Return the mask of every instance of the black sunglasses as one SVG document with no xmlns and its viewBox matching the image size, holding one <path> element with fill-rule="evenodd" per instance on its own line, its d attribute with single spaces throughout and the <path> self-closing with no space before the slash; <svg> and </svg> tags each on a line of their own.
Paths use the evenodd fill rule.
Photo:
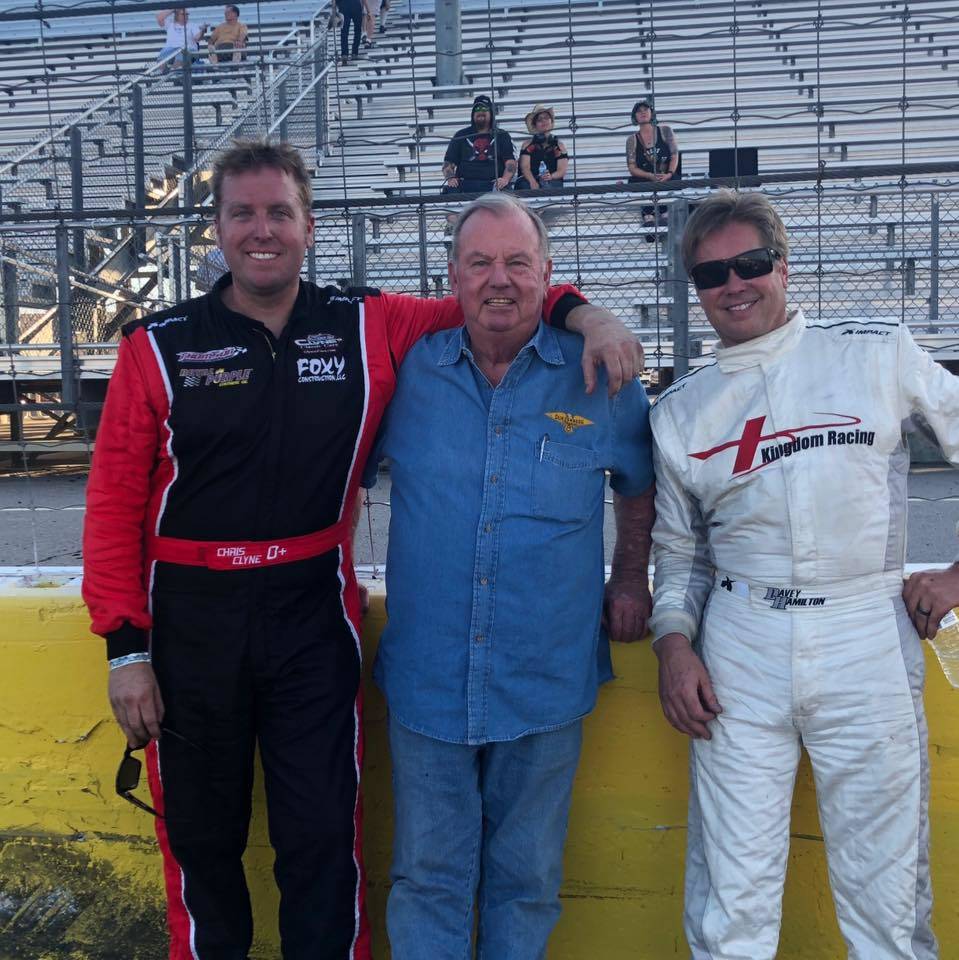
<svg viewBox="0 0 959 960">
<path fill-rule="evenodd" d="M 731 268 L 742 280 L 750 280 L 767 275 L 772 272 L 775 261 L 782 258 L 782 254 L 774 249 L 766 247 L 747 251 L 730 258 L 706 261 L 697 264 L 688 271 L 697 290 L 709 289 L 721 286 L 726 283 Z"/>
<path fill-rule="evenodd" d="M 144 749 L 145 745 L 137 747 L 127 745 L 116 775 L 115 787 L 117 795 L 121 797 L 140 809 L 160 819 L 164 819 L 164 815 L 137 797 L 132 793 L 139 785 L 142 768 L 142 764 L 139 758 L 132 755 L 134 751 Z M 161 731 L 164 736 L 170 736 L 193 748 L 203 750 L 199 746 L 170 728 L 161 727 Z"/>
</svg>

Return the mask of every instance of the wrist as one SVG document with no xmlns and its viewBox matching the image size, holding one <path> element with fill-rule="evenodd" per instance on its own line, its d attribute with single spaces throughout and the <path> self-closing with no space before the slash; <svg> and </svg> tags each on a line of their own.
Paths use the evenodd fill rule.
<svg viewBox="0 0 959 960">
<path fill-rule="evenodd" d="M 691 643 L 688 637 L 679 633 L 669 633 L 656 638 L 652 644 L 653 649 L 659 659 L 677 650 L 686 649 L 691 648 Z"/>
</svg>

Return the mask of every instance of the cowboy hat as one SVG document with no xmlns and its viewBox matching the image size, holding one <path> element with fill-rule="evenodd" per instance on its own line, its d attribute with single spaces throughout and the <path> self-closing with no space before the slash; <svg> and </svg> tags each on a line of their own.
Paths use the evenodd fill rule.
<svg viewBox="0 0 959 960">
<path fill-rule="evenodd" d="M 553 108 L 540 104 L 536 104 L 526 116 L 525 121 L 527 128 L 530 133 L 536 133 L 534 123 L 537 116 L 542 113 L 547 113 L 550 117 L 552 122 L 555 124 L 555 112 Z"/>
</svg>

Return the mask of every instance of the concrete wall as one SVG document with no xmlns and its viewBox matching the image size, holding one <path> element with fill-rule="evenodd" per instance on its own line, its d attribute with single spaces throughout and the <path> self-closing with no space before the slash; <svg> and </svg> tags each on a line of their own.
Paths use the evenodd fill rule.
<svg viewBox="0 0 959 960">
<path fill-rule="evenodd" d="M 89 634 L 77 576 L 28 585 L 24 581 L 0 580 L 0 960 L 120 960 L 156 960 L 164 954 L 160 863 L 149 817 L 115 796 L 112 783 L 124 744 L 106 703 L 103 643 Z M 613 649 L 617 680 L 603 688 L 597 710 L 588 722 L 567 847 L 562 919 L 551 943 L 550 960 L 687 958 L 681 927 L 682 859 L 685 839 L 686 743 L 661 717 L 657 699 L 655 662 L 647 644 Z M 955 721 L 958 692 L 949 687 L 931 654 L 926 699 L 931 731 L 933 855 L 937 928 L 945 958 L 959 955 L 959 734 Z M 814 960 L 844 955 L 833 916 L 809 767 L 803 761 L 793 813 L 793 836 L 780 958 Z M 391 832 L 388 759 L 382 698 L 371 685 L 367 692 L 367 759 L 365 773 L 366 851 L 376 959 L 388 957 L 383 927 Z M 257 921 L 256 960 L 276 957 L 275 902 L 262 796 L 260 782 L 247 862 Z M 383 622 L 383 603 L 375 599 L 364 639 L 368 666 Z"/>
</svg>

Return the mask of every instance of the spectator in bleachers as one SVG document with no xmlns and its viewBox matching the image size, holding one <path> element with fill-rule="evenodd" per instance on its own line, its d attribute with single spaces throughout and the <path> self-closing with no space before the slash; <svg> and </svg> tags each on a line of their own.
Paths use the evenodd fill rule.
<svg viewBox="0 0 959 960">
<path fill-rule="evenodd" d="M 671 127 L 657 124 L 653 105 L 650 99 L 642 99 L 635 103 L 630 114 L 632 122 L 638 126 L 638 131 L 629 135 L 626 144 L 626 157 L 630 183 L 647 182 L 661 182 L 678 178 L 679 152 L 675 135 Z M 643 222 L 647 225 L 654 225 L 656 221 L 654 206 L 642 207 Z M 660 204 L 658 212 L 660 225 L 667 223 L 667 207 Z"/>
<path fill-rule="evenodd" d="M 159 26 L 167 31 L 164 46 L 159 53 L 157 59 L 162 61 L 175 52 L 180 53 L 173 61 L 173 65 L 178 66 L 182 64 L 184 50 L 193 53 L 199 52 L 199 44 L 205 33 L 208 25 L 204 22 L 194 28 L 188 24 L 189 14 L 185 7 L 178 7 L 156 12 L 156 18 Z"/>
<path fill-rule="evenodd" d="M 380 4 L 379 0 L 362 0 L 363 17 L 362 24 L 362 34 L 361 39 L 364 47 L 368 49 L 375 46 L 374 36 L 376 31 L 376 16 L 379 12 L 380 8 Z"/>
<path fill-rule="evenodd" d="M 512 140 L 509 134 L 495 125 L 495 109 L 491 98 L 480 94 L 474 100 L 471 110 L 471 124 L 455 132 L 447 148 L 443 165 L 444 185 L 443 192 L 481 193 L 494 189 L 501 190 L 509 187 L 516 173 L 517 166 Z"/>
<path fill-rule="evenodd" d="M 554 189 L 561 188 L 568 164 L 568 155 L 564 145 L 552 132 L 555 122 L 555 112 L 553 108 L 537 103 L 525 117 L 526 127 L 533 136 L 521 145 L 519 160 L 519 176 L 516 183 L 517 190 Z"/>
<path fill-rule="evenodd" d="M 350 55 L 354 61 L 358 58 L 363 16 L 363 6 L 360 0 L 336 0 L 336 4 L 343 18 L 340 30 L 341 60 L 341 66 L 347 66 L 350 61 Z M 348 45 L 349 31 L 351 23 L 354 29 L 351 53 Z"/>
<path fill-rule="evenodd" d="M 239 21 L 239 8 L 234 5 L 227 5 L 224 9 L 224 21 L 212 30 L 209 40 L 210 59 L 213 64 L 220 62 L 220 56 L 226 63 L 230 60 L 235 63 L 241 62 L 244 56 L 243 52 L 247 44 L 248 28 Z"/>
</svg>

